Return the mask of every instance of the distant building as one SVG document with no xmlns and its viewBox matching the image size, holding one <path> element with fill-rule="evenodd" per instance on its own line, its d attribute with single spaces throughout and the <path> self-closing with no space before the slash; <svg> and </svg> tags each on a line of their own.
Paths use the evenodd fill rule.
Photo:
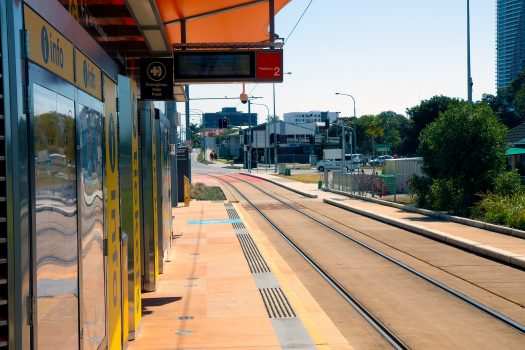
<svg viewBox="0 0 525 350">
<path fill-rule="evenodd" d="M 251 141 L 251 148 L 253 152 L 252 160 L 256 160 L 260 163 L 273 163 L 276 149 L 278 154 L 279 162 L 284 163 L 315 163 L 313 158 L 315 154 L 317 135 L 324 126 L 324 122 L 318 122 L 299 124 L 288 123 L 281 120 L 275 123 L 265 124 L 261 124 L 255 127 L 242 130 L 241 137 L 241 146 L 249 145 L 250 135 L 252 136 Z M 240 158 L 244 158 L 244 151 L 240 150 Z M 274 132 L 278 133 L 276 138 Z"/>
<path fill-rule="evenodd" d="M 339 116 L 339 112 L 329 112 L 313 111 L 308 112 L 294 112 L 284 113 L 284 121 L 288 123 L 299 124 L 319 122 L 323 122 L 328 119 L 331 122 L 335 121 Z"/>
<path fill-rule="evenodd" d="M 232 108 L 228 107 L 226 108 L 222 108 L 222 111 L 214 113 L 203 113 L 203 126 L 205 130 L 214 129 L 219 129 L 219 120 L 224 119 L 228 119 L 228 127 L 235 126 L 233 127 L 244 126 L 255 126 L 257 123 L 257 113 L 244 113 L 239 111 L 234 107 Z"/>
<path fill-rule="evenodd" d="M 518 171 L 522 177 L 525 176 L 525 123 L 510 130 L 506 133 L 506 140 L 510 147 L 506 150 L 507 162 L 508 168 L 512 170 L 518 170 Z"/>
<path fill-rule="evenodd" d="M 496 41 L 497 53 L 497 87 L 498 89 L 507 87 L 517 76 L 520 71 L 525 67 L 525 0 L 497 0 L 497 37 Z"/>
</svg>

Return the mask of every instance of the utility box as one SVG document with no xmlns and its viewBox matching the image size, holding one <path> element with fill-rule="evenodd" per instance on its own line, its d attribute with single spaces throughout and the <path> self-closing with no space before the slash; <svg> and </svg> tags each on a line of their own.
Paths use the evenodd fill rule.
<svg viewBox="0 0 525 350">
<path fill-rule="evenodd" d="M 414 175 L 422 176 L 423 174 L 422 168 L 423 164 L 423 157 L 415 157 L 413 158 L 386 159 L 385 164 L 385 174 L 413 176 Z"/>
<path fill-rule="evenodd" d="M 190 178 L 189 171 L 190 171 L 189 166 L 189 152 L 188 148 L 184 147 L 178 147 L 177 150 L 177 198 L 178 202 L 184 202 L 184 177 Z"/>
</svg>

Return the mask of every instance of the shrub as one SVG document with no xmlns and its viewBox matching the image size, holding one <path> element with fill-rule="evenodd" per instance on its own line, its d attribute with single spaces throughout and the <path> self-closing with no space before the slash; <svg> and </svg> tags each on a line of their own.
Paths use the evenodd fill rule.
<svg viewBox="0 0 525 350">
<path fill-rule="evenodd" d="M 190 196 L 192 199 L 205 201 L 218 200 L 222 200 L 226 199 L 222 190 L 218 187 L 211 186 L 209 187 L 202 183 L 197 183 L 191 186 L 191 192 Z"/>
<path fill-rule="evenodd" d="M 468 210 L 465 204 L 466 200 L 464 191 L 460 184 L 453 180 L 449 179 L 437 179 L 432 182 L 430 189 L 429 199 L 432 209 L 440 211 L 451 212 L 454 214 L 465 215 L 467 214 Z"/>
<path fill-rule="evenodd" d="M 201 163 L 208 165 L 208 164 L 212 164 L 213 163 L 205 159 L 205 154 L 204 152 L 200 152 L 197 157 L 197 161 L 199 161 Z"/>
<path fill-rule="evenodd" d="M 410 192 L 414 195 L 415 205 L 422 208 L 430 208 L 429 198 L 428 195 L 430 191 L 430 186 L 431 182 L 429 177 L 415 175 L 409 180 L 409 184 L 408 184 Z"/>
<path fill-rule="evenodd" d="M 522 191 L 509 196 L 492 194 L 489 194 L 474 206 L 473 211 L 473 217 L 477 219 L 495 224 L 504 225 L 519 229 L 525 229 L 525 193 Z"/>
<path fill-rule="evenodd" d="M 498 195 L 507 196 L 511 196 L 523 191 L 520 177 L 517 171 L 507 171 L 500 174 L 495 180 L 494 193 Z"/>
</svg>

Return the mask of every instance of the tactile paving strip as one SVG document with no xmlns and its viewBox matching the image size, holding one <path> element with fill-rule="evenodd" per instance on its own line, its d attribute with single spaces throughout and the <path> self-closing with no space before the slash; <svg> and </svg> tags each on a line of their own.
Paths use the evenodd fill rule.
<svg viewBox="0 0 525 350">
<path fill-rule="evenodd" d="M 264 289 L 259 289 L 259 291 L 263 300 L 268 313 L 268 316 L 273 319 L 278 318 L 292 318 L 296 317 L 295 311 L 293 309 L 281 288 L 262 288 Z"/>
<path fill-rule="evenodd" d="M 284 292 L 280 287 L 278 282 L 274 276 L 244 224 L 232 223 L 235 232 L 248 263 L 249 267 L 266 309 L 280 343 L 282 349 L 317 349 L 311 338 L 293 309 Z M 233 205 L 229 203 L 225 203 L 226 210 L 230 219 L 241 219 Z"/>
<path fill-rule="evenodd" d="M 251 236 L 248 234 L 237 234 L 237 237 L 241 245 L 244 254 L 248 262 L 250 269 L 251 273 L 264 273 L 271 272 L 266 262 L 262 256 Z"/>
</svg>

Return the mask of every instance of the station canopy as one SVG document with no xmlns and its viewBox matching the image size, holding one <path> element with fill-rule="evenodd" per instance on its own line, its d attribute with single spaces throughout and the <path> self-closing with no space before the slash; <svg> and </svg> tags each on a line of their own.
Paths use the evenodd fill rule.
<svg viewBox="0 0 525 350">
<path fill-rule="evenodd" d="M 270 41 L 269 25 L 270 19 L 270 0 L 58 0 L 125 70 L 128 75 L 136 78 L 139 74 L 138 60 L 143 57 L 167 55 L 181 47 L 184 32 L 186 45 L 195 45 L 194 49 L 201 44 L 214 44 L 221 48 L 221 44 L 238 43 L 264 44 Z M 274 16 L 291 0 L 274 0 Z"/>
<path fill-rule="evenodd" d="M 262 42 L 269 40 L 269 1 L 227 0 L 218 1 L 214 0 L 203 1 L 181 0 L 156 0 L 170 43 L 176 44 L 181 42 L 183 22 L 186 22 L 186 43 L 239 43 Z M 274 14 L 282 9 L 290 0 L 274 0 Z"/>
</svg>

